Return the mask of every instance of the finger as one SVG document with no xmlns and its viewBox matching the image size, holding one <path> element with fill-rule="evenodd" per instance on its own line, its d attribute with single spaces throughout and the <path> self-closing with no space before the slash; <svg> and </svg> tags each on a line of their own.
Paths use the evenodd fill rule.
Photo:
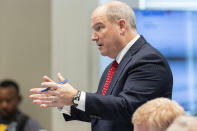
<svg viewBox="0 0 197 131">
<path fill-rule="evenodd" d="M 44 97 L 46 100 L 47 97 L 51 97 L 47 94 L 35 94 L 28 96 L 32 99 L 37 99 L 44 100 Z"/>
<path fill-rule="evenodd" d="M 37 102 L 37 101 L 41 103 L 37 103 L 35 104 L 45 104 L 47 103 L 42 103 L 43 102 L 53 102 L 57 100 L 57 97 L 55 96 L 48 96 L 44 94 L 34 94 L 36 95 L 31 95 L 30 98 L 35 100 L 32 102 Z"/>
<path fill-rule="evenodd" d="M 57 107 L 57 106 L 56 102 L 46 101 L 34 100 L 33 103 L 38 104 L 40 104 L 40 107 L 43 108 L 53 107 Z"/>
<path fill-rule="evenodd" d="M 40 107 L 43 108 L 56 107 L 58 106 L 55 104 L 41 104 Z"/>
<path fill-rule="evenodd" d="M 41 104 L 40 107 L 43 108 L 48 108 L 47 104 Z"/>
<path fill-rule="evenodd" d="M 47 75 L 43 76 L 43 80 L 46 82 L 53 82 L 53 80 L 47 76 L 45 76 Z"/>
<path fill-rule="evenodd" d="M 51 103 L 52 103 L 52 101 L 48 101 L 38 100 L 33 100 L 33 103 L 36 104 L 41 104 L 39 105 L 43 104 L 47 104 L 47 105 Z"/>
<path fill-rule="evenodd" d="M 41 93 L 41 89 L 42 90 L 46 88 L 33 88 L 28 91 L 31 93 Z"/>
<path fill-rule="evenodd" d="M 47 87 L 45 88 L 50 87 L 50 90 L 54 90 L 58 88 L 58 84 L 57 84 L 53 82 L 45 82 L 41 83 L 41 86 L 45 87 Z"/>
<path fill-rule="evenodd" d="M 62 77 L 61 73 L 56 74 L 58 75 L 58 80 L 60 81 L 64 81 L 65 80 L 63 76 Z"/>
<path fill-rule="evenodd" d="M 38 100 L 34 100 L 33 103 L 38 104 L 40 104 L 40 107 L 44 108 L 51 107 L 57 107 L 58 106 L 57 102 L 53 101 L 46 101 Z"/>
</svg>

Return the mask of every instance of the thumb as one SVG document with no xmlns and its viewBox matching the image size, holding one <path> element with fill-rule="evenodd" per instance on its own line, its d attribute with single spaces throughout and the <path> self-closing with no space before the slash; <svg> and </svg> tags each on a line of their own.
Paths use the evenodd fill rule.
<svg viewBox="0 0 197 131">
<path fill-rule="evenodd" d="M 58 73 L 57 75 L 58 77 L 59 82 L 60 81 L 64 81 L 65 80 L 63 76 L 62 77 L 61 73 Z"/>
<path fill-rule="evenodd" d="M 46 82 L 53 82 L 53 80 L 47 76 L 45 76 L 47 75 L 43 76 L 43 80 Z"/>
</svg>

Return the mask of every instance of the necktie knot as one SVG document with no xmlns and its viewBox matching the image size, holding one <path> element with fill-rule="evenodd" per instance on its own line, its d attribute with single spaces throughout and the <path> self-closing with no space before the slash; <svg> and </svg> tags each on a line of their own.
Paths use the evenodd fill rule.
<svg viewBox="0 0 197 131">
<path fill-rule="evenodd" d="M 116 60 L 114 60 L 112 64 L 113 67 L 117 68 L 118 64 Z"/>
</svg>

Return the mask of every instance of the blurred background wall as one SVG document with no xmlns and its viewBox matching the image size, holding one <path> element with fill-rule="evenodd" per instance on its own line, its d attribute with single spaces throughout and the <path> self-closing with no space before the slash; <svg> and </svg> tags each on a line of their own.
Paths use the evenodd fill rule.
<svg viewBox="0 0 197 131">
<path fill-rule="evenodd" d="M 21 106 L 22 111 L 29 115 L 36 120 L 40 122 L 42 126 L 48 130 L 52 130 L 52 118 L 51 109 L 43 110 L 45 109 L 40 109 L 38 105 L 34 105 L 29 98 L 29 89 L 32 88 L 39 87 L 42 80 L 42 75 L 51 75 L 51 27 L 51 14 L 50 1 L 46 0 L 0 0 L 0 80 L 7 78 L 12 79 L 18 82 L 21 88 L 23 99 Z"/>
</svg>

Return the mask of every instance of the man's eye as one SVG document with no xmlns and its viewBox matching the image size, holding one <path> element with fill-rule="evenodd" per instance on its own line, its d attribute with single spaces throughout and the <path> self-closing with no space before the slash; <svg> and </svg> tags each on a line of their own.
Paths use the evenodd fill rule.
<svg viewBox="0 0 197 131">
<path fill-rule="evenodd" d="M 102 25 L 97 25 L 99 26 L 96 26 L 95 30 L 98 31 L 100 31 L 104 28 L 106 27 Z"/>
<path fill-rule="evenodd" d="M 96 29 L 96 31 L 100 31 L 101 27 L 99 26 L 97 26 Z"/>
</svg>

